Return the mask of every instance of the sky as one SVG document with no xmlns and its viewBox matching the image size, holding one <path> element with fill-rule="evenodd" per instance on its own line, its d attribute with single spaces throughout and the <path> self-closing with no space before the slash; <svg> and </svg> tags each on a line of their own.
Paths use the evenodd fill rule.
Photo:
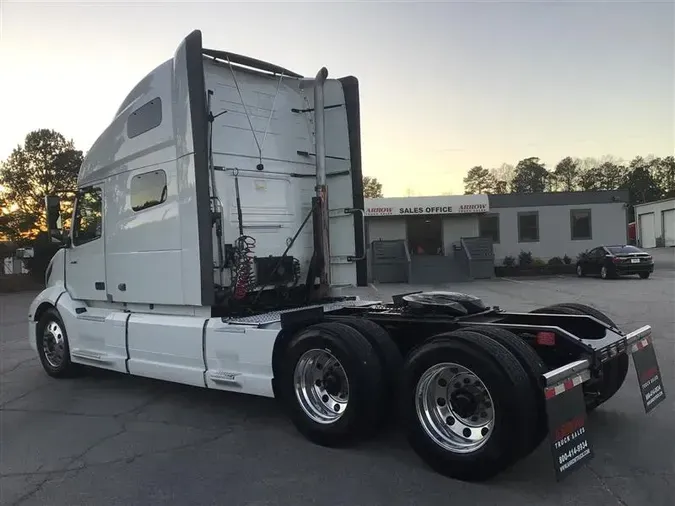
<svg viewBox="0 0 675 506">
<path fill-rule="evenodd" d="M 180 41 L 194 29 L 201 29 L 205 47 L 226 50 L 273 62 L 307 76 L 325 65 L 333 78 L 353 74 L 360 80 L 363 171 L 383 183 L 384 196 L 462 194 L 465 172 L 474 165 L 493 167 L 538 155 L 551 168 L 564 156 L 591 157 L 613 156 L 629 160 L 636 155 L 666 156 L 675 153 L 675 1 L 504 1 L 388 2 L 366 1 L 332 2 L 204 2 L 138 1 L 134 2 L 16 1 L 0 0 L 0 160 L 4 160 L 32 129 L 55 128 L 85 152 L 109 122 L 131 88 L 157 64 L 171 57 Z"/>
</svg>

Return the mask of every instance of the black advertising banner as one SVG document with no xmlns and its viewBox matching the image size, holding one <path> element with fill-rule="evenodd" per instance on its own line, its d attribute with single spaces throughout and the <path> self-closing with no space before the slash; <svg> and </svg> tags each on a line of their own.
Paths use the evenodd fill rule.
<svg viewBox="0 0 675 506">
<path fill-rule="evenodd" d="M 594 454 L 588 438 L 586 427 L 586 410 L 582 387 L 579 385 L 551 397 L 546 400 L 549 431 L 549 437 L 556 475 L 556 479 L 559 481 L 593 458 Z"/>
<path fill-rule="evenodd" d="M 641 395 L 646 413 L 648 413 L 665 400 L 666 396 L 654 347 L 651 342 L 651 338 L 646 338 L 634 345 L 638 349 L 632 352 L 632 355 L 640 387 Z"/>
</svg>

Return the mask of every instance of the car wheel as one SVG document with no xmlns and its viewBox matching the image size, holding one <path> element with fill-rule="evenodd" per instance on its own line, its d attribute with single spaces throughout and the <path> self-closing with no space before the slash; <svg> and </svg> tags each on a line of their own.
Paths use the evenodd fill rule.
<svg viewBox="0 0 675 506">
<path fill-rule="evenodd" d="M 606 266 L 603 266 L 601 269 L 601 278 L 604 279 L 608 279 L 609 275 L 608 270 Z"/>
<path fill-rule="evenodd" d="M 642 279 L 648 279 L 650 275 L 650 273 L 649 272 L 645 272 L 643 273 L 639 273 L 639 277 Z"/>
<path fill-rule="evenodd" d="M 581 264 L 577 264 L 576 271 L 578 277 L 584 277 L 585 275 L 585 273 Z"/>
</svg>

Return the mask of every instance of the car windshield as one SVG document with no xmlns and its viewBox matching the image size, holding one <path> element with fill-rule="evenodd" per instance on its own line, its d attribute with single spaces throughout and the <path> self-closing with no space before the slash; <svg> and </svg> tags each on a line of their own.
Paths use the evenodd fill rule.
<svg viewBox="0 0 675 506">
<path fill-rule="evenodd" d="M 639 253 L 643 253 L 639 248 L 629 245 L 623 246 L 608 246 L 607 249 L 613 254 L 622 254 Z"/>
</svg>

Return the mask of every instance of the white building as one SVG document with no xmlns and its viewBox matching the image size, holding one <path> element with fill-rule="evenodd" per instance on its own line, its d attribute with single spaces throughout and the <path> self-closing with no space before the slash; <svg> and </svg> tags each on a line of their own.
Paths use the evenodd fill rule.
<svg viewBox="0 0 675 506">
<path fill-rule="evenodd" d="M 638 205 L 635 206 L 636 236 L 638 245 L 644 248 L 653 248 L 659 246 L 666 246 L 671 247 L 675 246 L 675 198 L 671 198 Z"/>
<path fill-rule="evenodd" d="M 626 244 L 628 232 L 628 191 L 600 191 L 596 192 L 570 192 L 392 198 L 365 199 L 367 241 L 369 246 L 369 266 L 372 266 L 373 255 L 372 248 L 373 241 L 404 240 L 409 254 L 410 282 L 430 282 L 445 274 L 447 282 L 465 277 L 466 261 L 461 259 L 461 252 L 466 249 L 466 239 L 475 238 L 491 239 L 494 265 L 501 265 L 506 256 L 518 258 L 521 251 L 530 252 L 533 257 L 546 261 L 553 257 L 569 257 L 574 261 L 579 253 L 601 244 Z"/>
</svg>

